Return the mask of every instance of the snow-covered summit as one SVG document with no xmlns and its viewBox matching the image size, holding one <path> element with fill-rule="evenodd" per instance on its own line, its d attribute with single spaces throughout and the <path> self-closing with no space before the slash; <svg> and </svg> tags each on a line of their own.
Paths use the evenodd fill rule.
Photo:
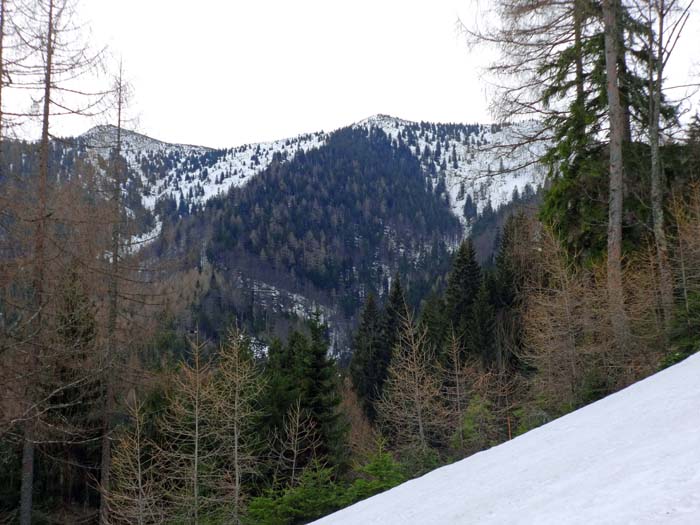
<svg viewBox="0 0 700 525">
<path fill-rule="evenodd" d="M 500 126 L 473 124 L 451 124 L 417 123 L 386 115 L 377 114 L 352 125 L 357 128 L 380 129 L 397 142 L 402 141 L 421 162 L 434 187 L 444 186 L 441 191 L 456 216 L 464 221 L 467 202 L 479 213 L 489 206 L 495 208 L 510 201 L 514 190 L 523 191 L 527 185 L 535 187 L 542 183 L 543 176 L 541 166 L 531 163 L 541 151 L 506 151 L 502 146 L 515 142 L 518 133 L 528 132 L 527 125 Z M 175 200 L 178 204 L 183 200 L 190 205 L 202 204 L 214 196 L 226 193 L 231 187 L 244 185 L 277 158 L 282 161 L 291 159 L 298 150 L 306 151 L 322 146 L 330 134 L 323 132 L 311 133 L 292 138 L 222 149 L 164 142 L 133 131 L 122 130 L 122 153 L 126 159 L 131 175 L 141 189 L 143 205 L 154 210 L 158 201 L 167 198 Z M 78 138 L 96 155 L 105 157 L 116 142 L 116 128 L 112 126 L 96 126 Z"/>
<path fill-rule="evenodd" d="M 183 199 L 189 204 L 200 204 L 217 195 L 226 193 L 232 186 L 241 186 L 270 164 L 277 154 L 283 159 L 290 158 L 299 150 L 307 151 L 322 144 L 327 136 L 323 132 L 307 134 L 292 138 L 263 143 L 249 144 L 227 149 L 216 149 L 200 146 L 167 143 L 130 130 L 122 130 L 122 152 L 132 175 L 142 187 L 143 203 L 146 208 L 153 209 L 158 201 L 165 198 L 175 199 L 178 203 Z M 106 158 L 109 149 L 115 146 L 117 129 L 113 126 L 96 126 L 78 138 L 96 154 Z"/>
<path fill-rule="evenodd" d="M 685 361 L 599 401 L 503 444 L 432 472 L 317 521 L 318 525 L 380 524 L 384 525 L 517 524 L 700 524 L 700 358 L 698 353 Z"/>
<path fill-rule="evenodd" d="M 417 124 L 418 123 L 384 114 L 375 114 L 354 124 L 357 127 L 379 127 L 383 129 L 389 128 L 404 127 Z"/>
<path fill-rule="evenodd" d="M 178 144 L 168 143 L 128 129 L 121 129 L 122 150 L 126 151 L 131 150 L 138 150 L 142 152 L 157 151 L 164 151 L 170 148 L 184 148 L 193 151 L 211 151 L 211 148 L 182 144 Z M 118 128 L 112 125 L 97 125 L 78 137 L 88 146 L 99 149 L 106 148 L 108 149 L 113 148 L 117 141 L 117 136 Z"/>
</svg>

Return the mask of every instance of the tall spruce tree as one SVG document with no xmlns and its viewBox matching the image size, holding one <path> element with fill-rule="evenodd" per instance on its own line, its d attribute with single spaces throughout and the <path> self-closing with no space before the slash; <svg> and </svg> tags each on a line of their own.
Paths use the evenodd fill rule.
<svg viewBox="0 0 700 525">
<path fill-rule="evenodd" d="M 325 453 L 329 461 L 336 464 L 341 461 L 345 449 L 343 439 L 345 429 L 342 423 L 338 409 L 341 399 L 339 393 L 339 378 L 335 362 L 328 354 L 329 344 L 327 334 L 327 326 L 321 323 L 316 314 L 309 322 L 310 339 L 307 358 L 302 373 L 306 381 L 302 390 L 302 401 L 306 400 L 310 415 L 319 424 L 319 434 L 322 440 L 321 453 Z"/>
<path fill-rule="evenodd" d="M 449 323 L 446 316 L 445 305 L 444 299 L 437 293 L 431 293 L 425 301 L 423 307 L 421 314 L 420 323 L 421 328 L 425 329 L 427 342 L 432 348 L 435 353 L 437 358 L 442 361 L 446 354 L 448 336 L 450 332 Z"/>
<path fill-rule="evenodd" d="M 471 306 L 479 289 L 482 277 L 480 269 L 471 240 L 467 239 L 461 245 L 455 256 L 451 272 L 448 278 L 445 294 L 446 311 L 448 321 L 459 337 L 463 334 L 469 324 L 471 313 Z"/>
<path fill-rule="evenodd" d="M 377 398 L 381 395 L 382 389 L 387 376 L 387 372 L 394 350 L 398 344 L 402 325 L 402 316 L 404 315 L 406 307 L 406 301 L 404 292 L 399 275 L 397 273 L 393 280 L 387 301 L 381 316 L 380 323 L 380 341 L 378 353 L 376 361 L 377 371 Z"/>
<path fill-rule="evenodd" d="M 268 384 L 267 397 L 264 403 L 264 424 L 270 433 L 282 434 L 286 416 L 295 404 L 311 419 L 316 426 L 321 442 L 316 452 L 325 456 L 327 461 L 334 463 L 341 461 L 344 429 L 337 410 L 340 400 L 338 385 L 338 377 L 335 363 L 328 355 L 328 342 L 325 334 L 326 328 L 316 318 L 308 322 L 309 336 L 297 330 L 291 333 L 285 346 L 278 342 L 271 345 L 265 376 Z"/>
<path fill-rule="evenodd" d="M 380 338 L 381 334 L 380 313 L 373 294 L 369 294 L 366 301 L 358 328 L 353 341 L 353 353 L 350 365 L 350 373 L 353 384 L 363 410 L 369 419 L 374 420 L 376 413 L 374 405 L 378 398 L 379 382 L 377 360 L 379 356 L 379 351 L 382 343 Z"/>
<path fill-rule="evenodd" d="M 480 356 L 483 364 L 486 366 L 493 362 L 495 356 L 494 349 L 494 342 L 495 322 L 494 309 L 492 304 L 490 278 L 486 277 L 481 282 L 476 295 L 469 309 L 470 313 L 466 326 L 465 335 L 464 335 L 466 351 L 475 356 Z"/>
<path fill-rule="evenodd" d="M 501 370 L 518 366 L 518 351 L 522 344 L 522 321 L 519 305 L 524 283 L 523 282 L 526 270 L 523 266 L 522 254 L 519 248 L 527 226 L 525 215 L 521 213 L 508 217 L 500 236 L 500 243 L 495 257 L 494 288 L 492 293 L 496 326 L 495 345 L 496 360 Z"/>
<path fill-rule="evenodd" d="M 295 400 L 295 386 L 294 382 L 296 377 L 295 362 L 293 351 L 297 345 L 295 341 L 303 337 L 301 333 L 295 332 L 290 335 L 287 344 L 278 339 L 274 339 L 269 346 L 265 368 L 265 377 L 268 387 L 263 403 L 264 408 L 263 412 L 262 423 L 265 430 L 270 433 L 282 427 L 285 416 L 289 408 Z"/>
</svg>

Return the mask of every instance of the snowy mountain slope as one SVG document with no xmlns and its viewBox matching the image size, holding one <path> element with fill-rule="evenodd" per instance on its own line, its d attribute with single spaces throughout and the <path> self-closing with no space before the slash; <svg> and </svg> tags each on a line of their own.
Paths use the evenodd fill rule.
<svg viewBox="0 0 700 525">
<path fill-rule="evenodd" d="M 396 140 L 405 140 L 437 186 L 443 178 L 453 213 L 464 222 L 464 206 L 468 195 L 480 212 L 489 204 L 495 208 L 510 201 L 514 190 L 523 191 L 526 185 L 537 187 L 543 183 L 543 169 L 531 161 L 541 154 L 541 147 L 513 152 L 500 146 L 517 142 L 519 137 L 535 124 L 527 123 L 497 129 L 490 125 L 478 125 L 417 123 L 383 115 L 377 115 L 352 125 L 357 128 L 379 128 Z M 264 143 L 250 144 L 228 149 L 213 149 L 200 146 L 167 143 L 130 131 L 123 131 L 122 150 L 133 178 L 137 180 L 141 188 L 143 206 L 151 211 L 162 198 L 183 199 L 189 204 L 201 204 L 235 186 L 242 186 L 271 163 L 276 154 L 282 160 L 291 158 L 298 150 L 308 151 L 324 144 L 330 134 L 320 132 Z M 90 150 L 104 158 L 108 157 L 109 149 L 116 141 L 116 129 L 111 126 L 98 126 L 81 135 L 80 140 L 91 146 Z"/>
<path fill-rule="evenodd" d="M 446 187 L 453 213 L 464 222 L 464 206 L 469 195 L 479 213 L 489 204 L 495 209 L 511 201 L 515 189 L 522 194 L 528 184 L 534 189 L 544 183 L 545 169 L 535 161 L 544 155 L 545 145 L 542 141 L 520 145 L 536 130 L 536 122 L 526 122 L 507 126 L 420 123 L 412 122 L 384 115 L 375 115 L 356 124 L 367 128 L 380 128 L 389 136 L 398 140 L 399 135 L 406 141 L 416 157 L 421 160 L 428 173 L 432 170 L 437 180 L 444 174 Z"/>
<path fill-rule="evenodd" d="M 441 264 L 480 214 L 496 226 L 487 210 L 509 202 L 517 191 L 521 194 L 542 184 L 542 172 L 532 164 L 539 152 L 520 151 L 515 155 L 500 147 L 532 129 L 532 123 L 509 126 L 412 122 L 378 114 L 332 133 L 319 132 L 281 140 L 226 149 L 163 142 L 132 131 L 122 130 L 120 151 L 128 166 L 123 192 L 131 233 L 126 250 L 133 252 L 149 246 L 151 256 L 214 264 L 228 287 L 211 293 L 211 298 L 221 293 L 238 312 L 281 326 L 291 317 L 307 317 L 318 308 L 336 331 L 349 331 L 357 311 L 369 290 L 379 295 L 388 290 L 388 279 L 402 264 L 416 291 L 429 286 L 440 272 L 446 271 Z M 76 139 L 62 141 L 56 153 L 61 162 L 85 161 L 105 176 L 106 190 L 112 189 L 107 162 L 116 143 L 116 127 L 99 125 Z M 309 215 L 296 221 L 298 209 L 306 209 Z M 279 176 L 295 165 L 288 181 Z M 348 172 L 348 182 L 343 166 L 352 166 L 359 172 Z M 389 140 L 372 133 L 373 128 L 383 131 Z M 213 331 L 218 318 L 210 307 Z M 270 319 L 253 311 L 255 307 L 270 314 Z M 280 162 L 279 168 L 265 171 L 274 162 Z M 360 259 L 360 245 L 368 250 Z M 228 192 L 232 189 L 244 187 L 245 191 Z M 327 221 L 314 223 L 322 215 Z"/>
<path fill-rule="evenodd" d="M 199 146 L 166 143 L 132 131 L 123 131 L 122 153 L 126 160 L 130 171 L 139 177 L 143 190 L 143 206 L 148 209 L 153 209 L 157 201 L 165 197 L 170 197 L 179 200 L 181 196 L 190 204 L 200 204 L 217 195 L 228 191 L 230 187 L 244 185 L 253 176 L 269 165 L 276 153 L 286 159 L 299 150 L 307 151 L 322 144 L 327 134 L 321 132 L 303 135 L 293 138 L 255 144 L 249 144 L 227 149 L 215 149 Z M 116 141 L 116 128 L 109 126 L 97 126 L 79 137 L 92 146 L 103 158 Z"/>
<path fill-rule="evenodd" d="M 383 524 L 612 524 L 700 524 L 700 353 L 674 366 L 608 397 L 506 443 L 437 470 L 319 520 L 318 525 Z"/>
</svg>

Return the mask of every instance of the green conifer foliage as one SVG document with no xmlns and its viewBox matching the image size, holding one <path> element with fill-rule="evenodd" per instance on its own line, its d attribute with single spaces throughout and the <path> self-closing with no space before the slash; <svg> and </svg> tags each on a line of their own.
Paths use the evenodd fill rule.
<svg viewBox="0 0 700 525">
<path fill-rule="evenodd" d="M 405 313 L 406 309 L 406 302 L 404 290 L 398 273 L 393 280 L 388 299 L 381 317 L 380 324 L 380 345 L 377 359 L 378 389 L 377 396 L 381 395 L 382 388 L 387 376 L 387 370 L 394 350 L 398 344 L 402 323 L 402 317 Z"/>
<path fill-rule="evenodd" d="M 471 314 L 471 306 L 479 289 L 482 278 L 480 269 L 471 240 L 468 239 L 462 243 L 455 257 L 451 273 L 448 278 L 445 296 L 447 319 L 459 337 L 468 327 Z"/>
<path fill-rule="evenodd" d="M 509 217 L 500 236 L 500 242 L 495 259 L 494 288 L 492 292 L 495 318 L 497 326 L 494 349 L 499 368 L 520 366 L 517 356 L 522 345 L 522 322 L 520 308 L 520 299 L 524 284 L 524 279 L 527 271 L 526 264 L 527 253 L 521 248 L 523 235 L 527 227 L 527 218 L 521 213 Z"/>
<path fill-rule="evenodd" d="M 427 340 L 430 346 L 436 353 L 437 359 L 442 359 L 446 345 L 447 339 L 449 332 L 449 323 L 446 316 L 444 299 L 438 293 L 433 293 L 426 299 L 421 313 L 420 324 L 426 331 Z"/>
<path fill-rule="evenodd" d="M 340 402 L 338 387 L 338 376 L 335 363 L 328 355 L 328 342 L 325 334 L 326 328 L 316 318 L 308 323 L 309 336 L 297 330 L 290 334 L 286 346 L 277 341 L 271 345 L 267 364 L 266 377 L 269 387 L 264 412 L 268 415 L 264 419 L 264 423 L 270 433 L 280 432 L 284 424 L 285 417 L 294 404 L 298 402 L 300 410 L 307 414 L 317 427 L 321 443 L 316 452 L 335 465 L 342 460 L 344 446 L 344 427 L 339 417 L 337 408 Z"/>
<path fill-rule="evenodd" d="M 339 377 L 334 360 L 329 357 L 328 350 L 327 327 L 316 317 L 309 322 L 310 338 L 308 350 L 308 358 L 301 372 L 306 379 L 301 394 L 302 401 L 307 400 L 309 413 L 319 426 L 319 432 L 322 442 L 320 452 L 328 457 L 332 464 L 339 464 L 345 455 L 344 436 L 346 430 L 340 418 L 338 407 L 340 403 L 339 386 Z"/>
<path fill-rule="evenodd" d="M 465 337 L 465 342 L 466 350 L 473 355 L 480 355 L 485 366 L 494 360 L 494 332 L 495 322 L 494 309 L 491 303 L 491 288 L 490 284 L 491 278 L 483 279 L 474 300 L 470 306 L 470 315 L 467 321 Z"/>
<path fill-rule="evenodd" d="M 382 343 L 381 337 L 380 313 L 373 294 L 369 294 L 363 310 L 359 326 L 353 342 L 353 354 L 350 369 L 351 378 L 364 412 L 373 421 L 376 415 L 374 406 L 379 388 L 379 378 L 377 361 Z"/>
</svg>

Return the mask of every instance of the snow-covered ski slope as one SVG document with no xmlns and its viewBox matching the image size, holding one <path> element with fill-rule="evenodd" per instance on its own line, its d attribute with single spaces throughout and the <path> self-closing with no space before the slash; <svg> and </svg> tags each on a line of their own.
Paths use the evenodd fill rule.
<svg viewBox="0 0 700 525">
<path fill-rule="evenodd" d="M 700 524 L 700 353 L 680 363 L 602 400 L 574 412 L 506 443 L 437 470 L 321 519 L 318 524 L 348 525 L 507 524 Z"/>
</svg>

